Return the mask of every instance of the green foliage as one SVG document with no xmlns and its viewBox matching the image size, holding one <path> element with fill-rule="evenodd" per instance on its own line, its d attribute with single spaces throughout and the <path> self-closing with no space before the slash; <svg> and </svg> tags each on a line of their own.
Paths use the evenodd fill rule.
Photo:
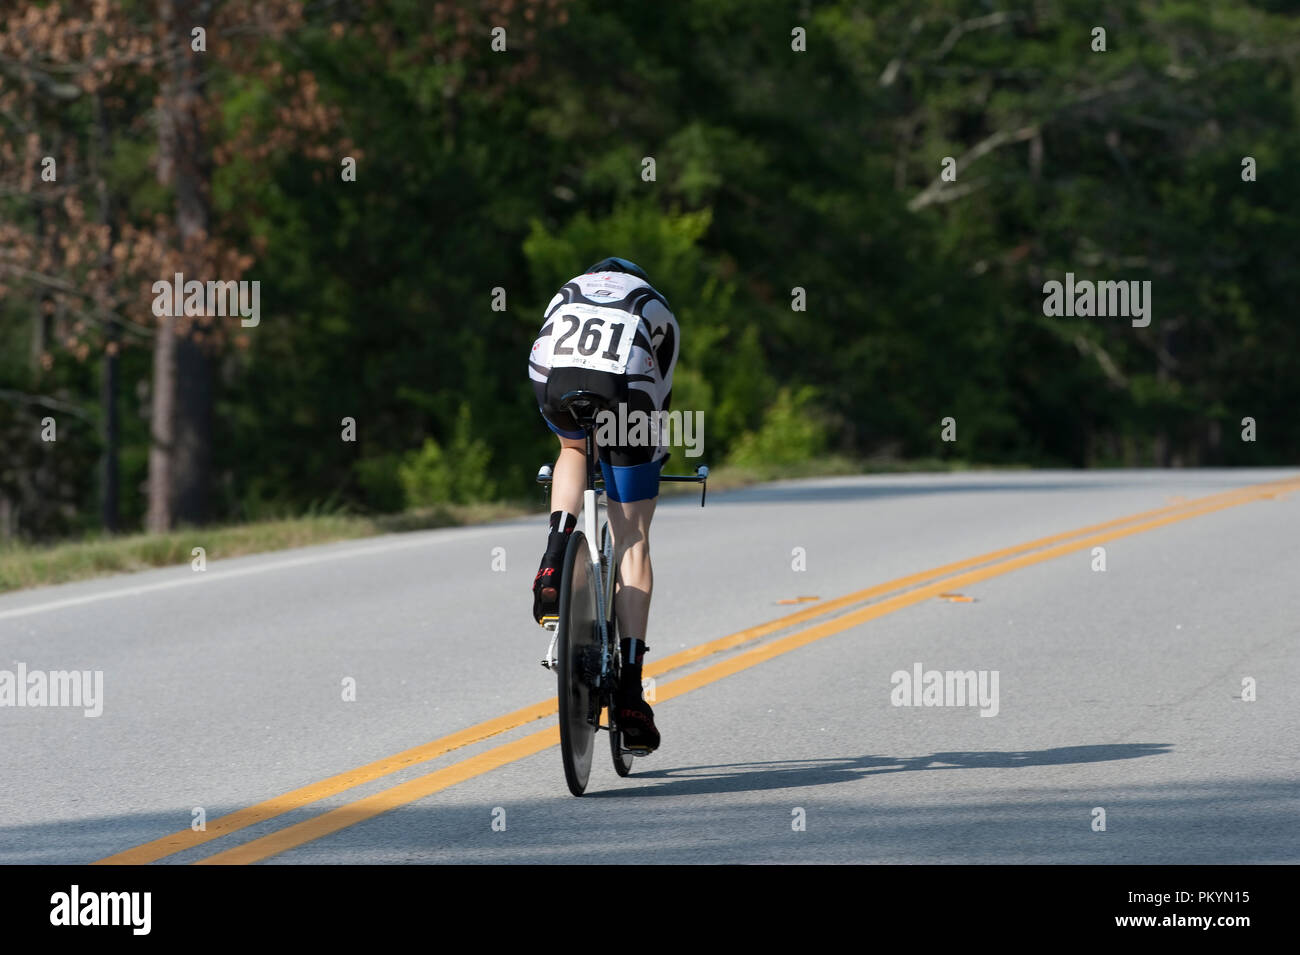
<svg viewBox="0 0 1300 955">
<path fill-rule="evenodd" d="M 406 492 L 399 470 L 403 457 L 395 452 L 357 460 L 355 467 L 356 479 L 367 505 L 378 513 L 389 513 L 399 511 L 406 506 Z"/>
<path fill-rule="evenodd" d="M 276 75 L 213 63 L 208 89 L 220 105 L 206 134 L 225 157 L 212 174 L 213 233 L 258 257 L 247 277 L 263 280 L 263 320 L 244 349 L 223 355 L 214 419 L 218 519 L 295 512 L 324 500 L 365 512 L 523 493 L 554 446 L 527 385 L 525 356 L 553 292 L 597 258 L 614 253 L 640 262 L 672 305 L 683 330 L 672 408 L 706 413 L 705 460 L 760 466 L 830 455 L 1068 466 L 1119 464 L 1279 464 L 1300 455 L 1300 331 L 1286 305 L 1300 298 L 1300 199 L 1291 185 L 1300 173 L 1300 15 L 1282 2 L 1084 3 L 973 5 L 947 0 L 818 3 L 796 16 L 777 0 L 706 0 L 685 4 L 613 4 L 576 0 L 531 21 L 514 4 L 508 57 L 465 35 L 462 5 L 380 0 L 312 18 L 281 43 L 242 36 Z M 20 477 L 37 468 L 27 403 L 0 405 L 4 487 L 24 499 L 24 531 L 58 535 L 95 521 L 99 356 L 34 364 L 28 340 L 44 294 L 39 284 L 7 280 L 0 302 L 0 390 L 61 397 L 90 415 L 40 489 Z M 140 229 L 169 212 L 170 190 L 156 180 L 155 78 L 106 90 L 110 137 L 103 163 L 112 204 Z M 342 183 L 332 150 L 230 151 L 245 129 L 268 142 L 283 127 L 283 78 L 313 74 L 323 106 L 338 115 L 327 140 L 358 145 L 358 180 Z M 1043 317 L 1042 284 L 1071 270 L 1079 278 L 1152 281 L 1154 322 Z M 149 442 L 144 395 L 153 372 L 147 340 L 130 342 L 122 360 L 122 489 L 127 526 L 141 519 Z M 41 146 L 66 142 L 88 216 L 97 207 L 85 155 L 94 142 L 88 101 L 51 104 Z M 40 199 L 0 192 L 0 219 L 31 231 L 50 210 Z M 0 119 L 0 135 L 22 157 L 26 132 Z M 963 160 L 956 183 L 936 182 L 945 155 Z M 1261 422 L 1258 443 L 1238 440 L 1243 416 Z M 808 53 L 790 50 L 791 26 L 807 27 Z M 941 443 L 939 421 L 957 418 L 960 441 Z M 338 441 L 340 419 L 357 419 L 357 443 Z M 1090 51 L 1092 26 L 1108 29 L 1108 52 Z M 1258 160 L 1258 181 L 1241 181 L 1242 156 Z M 641 180 L 643 158 L 656 159 L 657 181 Z M 793 288 L 805 290 L 807 311 L 790 308 Z M 496 287 L 507 291 L 507 311 L 490 308 Z M 78 317 L 57 315 L 55 342 Z"/>
<path fill-rule="evenodd" d="M 684 297 L 692 293 L 701 270 L 701 253 L 697 245 L 710 227 L 711 211 L 707 209 L 691 212 L 660 212 L 651 201 L 621 201 L 608 216 L 594 218 L 583 210 L 553 233 L 539 220 L 533 219 L 522 247 L 534 282 L 535 295 L 544 303 L 562 284 L 594 262 L 609 255 L 615 255 L 632 260 L 642 267 L 673 305 L 674 292 L 680 289 Z"/>
<path fill-rule="evenodd" d="M 761 425 L 757 430 L 745 432 L 736 443 L 727 463 L 735 467 L 758 469 L 796 464 L 814 459 L 823 453 L 827 444 L 827 428 L 820 418 L 816 390 L 808 385 L 796 390 L 781 388 L 775 401 L 765 414 Z"/>
<path fill-rule="evenodd" d="M 427 438 L 419 449 L 406 454 L 397 468 L 407 507 L 426 507 L 449 504 L 462 504 L 492 499 L 496 492 L 496 483 L 490 476 L 491 451 L 485 443 L 473 434 L 469 406 L 462 403 L 451 440 L 445 449 L 435 439 Z"/>
</svg>

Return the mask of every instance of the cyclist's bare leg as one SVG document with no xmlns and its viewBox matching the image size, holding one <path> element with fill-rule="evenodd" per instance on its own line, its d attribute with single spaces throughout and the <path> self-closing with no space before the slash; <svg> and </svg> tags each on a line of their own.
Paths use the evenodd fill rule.
<svg viewBox="0 0 1300 955">
<path fill-rule="evenodd" d="M 615 607 L 620 633 L 624 638 L 637 639 L 645 643 L 649 609 L 653 586 L 653 575 L 650 557 L 648 534 L 658 499 L 657 498 L 627 503 L 608 501 L 608 513 L 619 554 L 618 564 L 619 568 L 618 587 L 615 598 Z"/>
<path fill-rule="evenodd" d="M 631 751 L 644 754 L 654 750 L 660 745 L 660 737 L 654 722 L 652 709 L 642 694 L 643 657 L 653 581 L 648 534 L 657 498 L 629 503 L 608 501 L 608 512 L 618 551 L 619 586 L 615 596 L 615 607 L 624 657 L 614 709 L 624 744 Z"/>
<path fill-rule="evenodd" d="M 576 517 L 581 509 L 583 493 L 586 486 L 585 443 L 583 439 L 571 439 L 560 436 L 561 449 L 553 467 L 551 493 L 551 513 L 560 510 Z"/>
</svg>

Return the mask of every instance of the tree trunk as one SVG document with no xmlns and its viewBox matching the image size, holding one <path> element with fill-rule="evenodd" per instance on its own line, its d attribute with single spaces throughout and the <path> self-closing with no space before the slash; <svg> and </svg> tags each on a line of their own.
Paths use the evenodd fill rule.
<svg viewBox="0 0 1300 955">
<path fill-rule="evenodd" d="M 171 529 L 173 522 L 172 467 L 175 436 L 176 351 L 175 317 L 164 317 L 159 320 L 154 350 L 153 381 L 150 422 L 151 440 L 149 459 L 149 497 L 146 528 L 150 533 L 162 533 Z"/>
<path fill-rule="evenodd" d="M 118 371 L 117 336 L 110 330 L 109 345 L 104 352 L 101 386 L 101 406 L 103 410 L 103 435 L 104 447 L 101 468 L 101 525 L 106 532 L 114 533 L 118 530 L 119 502 L 119 470 L 118 466 L 119 450 L 118 403 Z"/>
<path fill-rule="evenodd" d="M 175 362 L 177 389 L 173 477 L 175 517 L 178 522 L 200 524 L 208 519 L 209 491 L 212 457 L 213 358 L 203 343 L 191 337 L 179 337 L 176 342 Z"/>
<path fill-rule="evenodd" d="M 103 446 L 100 489 L 101 525 L 106 532 L 115 533 L 118 529 L 119 501 L 118 354 L 120 338 L 116 315 L 110 313 L 106 318 L 106 338 L 101 375 L 101 407 L 103 415 Z M 109 130 L 101 92 L 95 91 L 93 105 L 97 149 L 91 153 L 90 161 L 96 187 L 99 225 L 110 230 L 110 241 L 99 257 L 100 287 L 96 305 L 103 309 L 109 298 L 113 263 L 110 249 L 113 236 L 112 220 L 107 183 L 99 157 L 108 155 Z"/>
<path fill-rule="evenodd" d="M 201 523 L 207 519 L 211 456 L 211 428 L 214 372 L 213 361 L 202 338 L 204 319 L 172 316 L 160 320 L 155 354 L 148 529 L 154 532 L 166 531 L 178 523 Z M 184 279 L 206 281 L 203 246 L 208 234 L 209 160 L 202 137 L 201 118 L 203 54 L 191 50 L 191 30 L 208 24 L 211 3 L 200 0 L 159 0 L 159 10 L 172 60 L 171 72 L 163 88 L 159 124 L 159 179 L 173 186 L 176 199 L 176 217 Z"/>
</svg>

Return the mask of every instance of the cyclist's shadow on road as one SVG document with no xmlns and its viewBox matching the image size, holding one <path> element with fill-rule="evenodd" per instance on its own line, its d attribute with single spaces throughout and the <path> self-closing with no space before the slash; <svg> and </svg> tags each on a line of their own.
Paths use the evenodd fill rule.
<svg viewBox="0 0 1300 955">
<path fill-rule="evenodd" d="M 627 783 L 643 780 L 653 783 L 639 788 L 627 786 L 587 793 L 587 798 L 638 796 L 668 796 L 736 792 L 750 792 L 847 782 L 877 775 L 902 772 L 973 769 L 1001 769 L 1100 762 L 1160 755 L 1171 752 L 1171 744 L 1130 743 L 1063 747 L 1032 751 L 941 752 L 913 758 L 894 758 L 876 755 L 806 760 L 782 760 L 651 769 L 639 758 Z"/>
</svg>

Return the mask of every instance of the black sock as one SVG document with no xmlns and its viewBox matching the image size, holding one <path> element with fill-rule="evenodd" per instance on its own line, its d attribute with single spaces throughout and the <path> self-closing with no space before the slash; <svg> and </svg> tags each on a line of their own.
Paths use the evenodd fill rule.
<svg viewBox="0 0 1300 955">
<path fill-rule="evenodd" d="M 558 532 L 568 535 L 573 530 L 576 525 L 576 515 L 568 513 L 562 510 L 553 511 L 550 517 L 550 533 L 552 537 Z M 561 522 L 563 518 L 563 530 L 560 532 Z"/>
<path fill-rule="evenodd" d="M 633 638 L 623 638 L 620 643 L 620 648 L 625 670 L 629 666 L 641 667 L 645 653 L 650 649 L 644 642 Z"/>
<path fill-rule="evenodd" d="M 629 638 L 621 639 L 620 648 L 623 662 L 621 678 L 624 686 L 629 689 L 636 689 L 639 695 L 642 679 L 642 670 L 644 655 L 649 649 L 643 641 Z"/>
</svg>

